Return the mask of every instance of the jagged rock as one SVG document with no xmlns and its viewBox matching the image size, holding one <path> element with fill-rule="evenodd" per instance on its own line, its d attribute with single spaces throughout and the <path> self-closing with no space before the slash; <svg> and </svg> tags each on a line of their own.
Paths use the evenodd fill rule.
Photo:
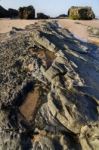
<svg viewBox="0 0 99 150">
<path fill-rule="evenodd" d="M 15 133 L 11 132 L 9 134 L 9 131 L 5 131 L 7 132 L 0 131 L 0 148 L 1 150 L 6 149 L 11 150 L 16 149 L 14 150 L 18 149 L 16 150 L 21 150 L 20 141 L 21 143 L 20 135 L 14 132 Z"/>
<path fill-rule="evenodd" d="M 37 13 L 37 19 L 49 19 L 51 17 L 47 15 L 46 15 L 43 13 Z"/>
<path fill-rule="evenodd" d="M 34 10 L 33 6 L 30 6 L 26 7 L 20 7 L 19 10 L 19 15 L 20 19 L 34 19 L 35 17 L 35 8 Z"/>
<path fill-rule="evenodd" d="M 89 126 L 85 126 L 81 128 L 80 142 L 82 146 L 83 149 L 85 149 L 85 148 L 89 150 L 92 149 L 93 149 L 97 150 L 99 145 L 98 146 L 99 139 L 98 141 L 99 133 L 99 129 L 98 131 L 99 126 L 98 126 L 94 124 L 91 128 Z M 90 137 L 87 137 L 88 136 Z"/>
<path fill-rule="evenodd" d="M 0 7 L 0 18 L 4 18 L 8 17 L 8 11 L 1 6 Z"/>
<path fill-rule="evenodd" d="M 6 150 L 6 148 L 15 150 L 20 149 L 34 149 L 49 149 L 53 150 L 62 149 L 70 149 L 81 150 L 89 149 L 98 150 L 99 144 L 99 100 L 99 47 L 96 45 L 88 43 L 85 43 L 77 39 L 67 30 L 62 28 L 58 25 L 56 21 L 44 21 L 26 26 L 26 28 L 22 30 L 20 29 L 14 28 L 8 33 L 1 35 L 0 48 L 0 130 L 1 134 L 0 140 L 1 148 Z"/>
<path fill-rule="evenodd" d="M 68 14 L 69 18 L 73 19 L 84 20 L 90 20 L 95 18 L 95 15 L 91 7 L 77 7 L 73 6 L 68 10 Z"/>
<path fill-rule="evenodd" d="M 10 8 L 8 10 L 8 14 L 10 18 L 17 18 L 18 16 L 18 10 Z"/>
<path fill-rule="evenodd" d="M 40 148 L 42 150 L 46 149 L 47 150 L 55 150 L 53 143 L 49 138 L 41 135 L 42 136 L 39 135 L 35 136 L 35 137 L 33 141 L 34 142 L 33 146 L 33 149 L 39 149 Z"/>
</svg>

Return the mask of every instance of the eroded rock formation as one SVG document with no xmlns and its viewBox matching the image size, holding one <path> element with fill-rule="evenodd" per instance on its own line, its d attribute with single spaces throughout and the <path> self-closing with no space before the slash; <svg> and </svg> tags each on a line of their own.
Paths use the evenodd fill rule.
<svg viewBox="0 0 99 150">
<path fill-rule="evenodd" d="M 34 10 L 33 6 L 30 6 L 26 7 L 20 7 L 19 10 L 19 17 L 22 19 L 34 19 L 35 17 L 35 8 Z"/>
<path fill-rule="evenodd" d="M 37 19 L 49 19 L 51 17 L 43 13 L 37 13 Z"/>
<path fill-rule="evenodd" d="M 4 8 L 1 6 L 0 7 L 0 18 L 5 18 L 9 17 L 10 18 L 14 18 L 18 17 L 18 10 L 10 8 L 8 10 Z"/>
<path fill-rule="evenodd" d="M 59 27 L 56 22 L 45 22 L 37 23 L 27 26 L 24 30 L 19 30 L 15 28 L 9 33 L 3 34 L 1 35 L 0 50 L 0 119 L 0 149 L 19 150 L 23 149 L 30 150 L 39 150 L 37 149 L 46 150 L 73 150 L 98 150 L 99 146 L 99 76 L 99 47 L 95 45 L 82 42 L 78 40 L 67 30 Z"/>
<path fill-rule="evenodd" d="M 8 10 L 8 16 L 11 18 L 17 18 L 18 16 L 18 10 L 10 8 Z"/>
<path fill-rule="evenodd" d="M 76 7 L 75 6 L 71 7 L 68 11 L 68 14 L 69 18 L 73 19 L 84 20 L 90 20 L 95 18 L 95 15 L 91 7 Z"/>
<path fill-rule="evenodd" d="M 1 6 L 0 7 L 0 18 L 4 18 L 8 17 L 8 11 L 6 9 Z"/>
<path fill-rule="evenodd" d="M 66 14 L 62 14 L 56 17 L 58 19 L 66 19 L 68 16 Z"/>
</svg>

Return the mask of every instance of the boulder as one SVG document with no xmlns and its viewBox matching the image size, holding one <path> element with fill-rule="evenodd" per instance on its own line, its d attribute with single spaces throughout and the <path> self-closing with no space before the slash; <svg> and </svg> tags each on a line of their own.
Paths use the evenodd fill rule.
<svg viewBox="0 0 99 150">
<path fill-rule="evenodd" d="M 68 14 L 69 18 L 76 20 L 76 19 L 81 20 L 90 20 L 95 18 L 95 15 L 91 7 L 76 7 L 75 6 L 71 7 L 68 11 Z"/>
<path fill-rule="evenodd" d="M 37 13 L 37 19 L 49 19 L 51 17 L 47 15 L 46 15 L 43 13 Z"/>
<path fill-rule="evenodd" d="M 0 18 L 3 18 L 8 17 L 8 11 L 4 8 L 1 6 L 0 7 Z"/>
<path fill-rule="evenodd" d="M 18 17 L 18 10 L 10 8 L 8 10 L 8 14 L 10 18 L 14 18 Z"/>
<path fill-rule="evenodd" d="M 20 19 L 34 19 L 35 17 L 35 10 L 33 6 L 29 6 L 27 7 L 20 7 L 19 10 L 19 15 Z"/>
<path fill-rule="evenodd" d="M 68 16 L 66 14 L 62 14 L 56 17 L 58 19 L 66 18 Z"/>
</svg>

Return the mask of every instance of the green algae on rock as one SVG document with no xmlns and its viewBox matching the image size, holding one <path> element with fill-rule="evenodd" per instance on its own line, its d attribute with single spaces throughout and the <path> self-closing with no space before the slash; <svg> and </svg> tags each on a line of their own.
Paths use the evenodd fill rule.
<svg viewBox="0 0 99 150">
<path fill-rule="evenodd" d="M 77 7 L 73 6 L 68 10 L 68 14 L 69 18 L 76 20 L 91 20 L 95 18 L 95 15 L 91 7 Z"/>
</svg>

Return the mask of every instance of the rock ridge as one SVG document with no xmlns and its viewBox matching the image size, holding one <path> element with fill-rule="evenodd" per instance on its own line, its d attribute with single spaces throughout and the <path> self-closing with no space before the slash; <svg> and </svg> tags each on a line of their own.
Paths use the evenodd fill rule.
<svg viewBox="0 0 99 150">
<path fill-rule="evenodd" d="M 33 24 L 26 26 L 25 29 L 20 30 L 13 28 L 9 33 L 1 34 L 0 51 L 0 121 L 0 146 L 1 150 L 5 149 L 12 150 L 29 150 L 33 149 L 48 150 L 67 150 L 71 149 L 80 150 L 98 150 L 99 144 L 99 82 L 99 47 L 93 44 L 83 42 L 75 38 L 68 30 L 61 27 L 59 25 L 56 21 L 44 21 Z"/>
</svg>

